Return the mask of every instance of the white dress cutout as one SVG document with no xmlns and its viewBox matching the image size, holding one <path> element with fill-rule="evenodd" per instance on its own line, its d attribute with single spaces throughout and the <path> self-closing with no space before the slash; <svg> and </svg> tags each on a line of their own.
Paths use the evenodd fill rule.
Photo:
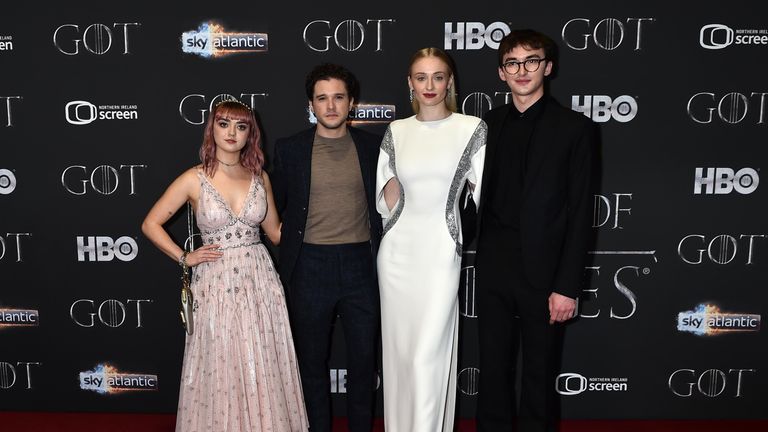
<svg viewBox="0 0 768 432">
<path fill-rule="evenodd" d="M 385 428 L 387 432 L 453 432 L 457 371 L 458 297 L 461 257 L 461 224 L 458 211 L 460 194 L 466 181 L 475 185 L 473 198 L 478 205 L 485 151 L 487 126 L 480 118 L 454 113 L 442 120 L 422 122 L 413 117 L 390 123 L 381 146 L 377 170 L 377 209 L 383 217 L 384 233 L 377 258 L 381 303 Z M 391 211 L 384 201 L 383 188 L 392 177 L 400 183 L 400 198 Z"/>
</svg>

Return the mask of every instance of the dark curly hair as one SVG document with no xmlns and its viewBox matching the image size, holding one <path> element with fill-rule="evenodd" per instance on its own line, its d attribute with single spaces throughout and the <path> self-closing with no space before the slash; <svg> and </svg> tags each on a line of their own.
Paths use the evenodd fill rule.
<svg viewBox="0 0 768 432">
<path fill-rule="evenodd" d="M 306 94 L 309 100 L 313 99 L 315 84 L 321 80 L 338 79 L 344 82 L 349 97 L 357 102 L 359 93 L 359 84 L 355 76 L 347 69 L 340 65 L 329 63 L 324 63 L 317 66 L 307 75 L 305 83 Z"/>
</svg>

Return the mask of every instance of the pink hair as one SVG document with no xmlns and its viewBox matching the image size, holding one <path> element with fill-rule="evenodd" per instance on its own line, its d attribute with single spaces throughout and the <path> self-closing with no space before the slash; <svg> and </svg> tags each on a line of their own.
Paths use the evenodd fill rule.
<svg viewBox="0 0 768 432">
<path fill-rule="evenodd" d="M 237 121 L 244 121 L 249 125 L 249 130 L 245 145 L 240 154 L 240 164 L 255 175 L 260 176 L 264 162 L 264 154 L 261 148 L 260 130 L 252 112 L 248 107 L 237 101 L 225 101 L 216 105 L 208 118 L 204 132 L 204 138 L 199 153 L 204 171 L 208 176 L 213 177 L 218 165 L 216 157 L 216 146 L 213 134 L 213 125 L 222 118 Z"/>
</svg>

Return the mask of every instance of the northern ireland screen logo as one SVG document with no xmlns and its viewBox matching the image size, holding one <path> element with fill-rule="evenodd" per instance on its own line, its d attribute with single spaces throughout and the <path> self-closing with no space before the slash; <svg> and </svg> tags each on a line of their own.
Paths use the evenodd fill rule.
<svg viewBox="0 0 768 432">
<path fill-rule="evenodd" d="M 700 29 L 699 36 L 699 42 L 700 46 L 706 49 L 715 50 L 723 49 L 733 45 L 742 45 L 751 46 L 768 45 L 768 29 L 757 29 L 753 28 L 747 29 L 734 29 L 726 25 L 718 23 L 706 24 Z"/>
</svg>

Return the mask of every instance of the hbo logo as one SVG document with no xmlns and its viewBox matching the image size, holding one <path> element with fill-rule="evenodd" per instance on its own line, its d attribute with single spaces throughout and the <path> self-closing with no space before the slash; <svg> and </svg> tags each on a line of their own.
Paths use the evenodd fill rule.
<svg viewBox="0 0 768 432">
<path fill-rule="evenodd" d="M 694 194 L 701 194 L 704 187 L 705 194 L 729 194 L 734 190 L 741 194 L 750 194 L 756 190 L 759 183 L 759 177 L 757 171 L 751 168 L 743 168 L 735 172 L 730 168 L 707 168 L 704 175 L 704 168 L 696 168 L 695 175 Z"/>
<path fill-rule="evenodd" d="M 486 27 L 483 23 L 477 22 L 457 22 L 455 30 L 452 23 L 446 21 L 445 28 L 444 50 L 449 50 L 453 49 L 453 42 L 456 41 L 456 50 L 476 50 L 484 48 L 486 46 L 493 49 L 498 49 L 499 43 L 503 37 L 510 33 L 510 28 L 506 23 L 500 22 L 494 22 Z"/>
<path fill-rule="evenodd" d="M 87 261 L 91 262 L 96 261 L 102 262 L 107 261 L 111 261 L 115 258 L 125 262 L 133 260 L 138 255 L 138 247 L 136 242 L 133 238 L 126 236 L 119 237 L 116 241 L 106 236 L 77 236 L 77 245 L 78 261 L 82 262 Z"/>
<path fill-rule="evenodd" d="M 582 96 L 576 95 L 572 95 L 572 110 L 582 113 L 596 122 L 606 122 L 612 119 L 624 123 L 628 122 L 634 119 L 637 114 L 638 108 L 637 102 L 633 97 L 625 95 L 617 97 L 616 99 L 603 95 L 596 95 L 592 96 L 588 95 L 583 96 L 583 101 L 581 101 Z"/>
</svg>

